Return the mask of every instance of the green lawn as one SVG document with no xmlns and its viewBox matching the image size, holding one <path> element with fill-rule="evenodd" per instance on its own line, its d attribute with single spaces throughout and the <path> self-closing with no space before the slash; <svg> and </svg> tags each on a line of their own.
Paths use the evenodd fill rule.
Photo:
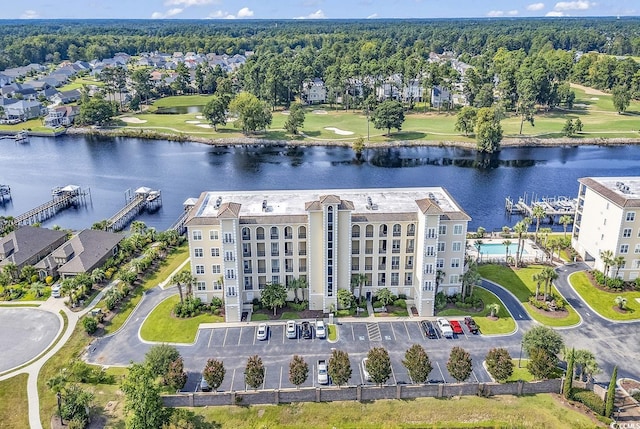
<svg viewBox="0 0 640 429">
<path fill-rule="evenodd" d="M 43 120 L 40 118 L 36 118 L 27 121 L 12 125 L 6 124 L 0 125 L 0 130 L 18 132 L 23 130 L 27 130 L 35 132 L 48 133 L 53 134 L 53 129 L 43 126 Z"/>
<path fill-rule="evenodd" d="M 21 429 L 29 427 L 28 410 L 27 385 L 28 374 L 20 374 L 6 380 L 0 382 L 0 416 L 2 416 L 2 421 L 0 427 L 8 429 Z"/>
<path fill-rule="evenodd" d="M 514 382 L 520 380 L 529 382 L 534 380 L 533 375 L 527 370 L 528 359 L 520 359 L 516 358 L 511 360 L 514 365 L 513 374 L 507 380 L 507 382 Z"/>
<path fill-rule="evenodd" d="M 447 317 L 454 316 L 466 316 L 471 315 L 480 329 L 480 332 L 485 335 L 500 334 L 505 334 L 513 332 L 516 327 L 515 322 L 500 299 L 494 294 L 480 287 L 475 287 L 473 293 L 480 298 L 486 306 L 482 311 L 475 313 L 465 309 L 460 309 L 454 308 L 450 309 L 446 309 L 437 313 L 437 316 Z M 492 320 L 487 317 L 490 313 L 488 305 L 493 303 L 498 303 L 500 307 L 497 320 Z"/>
<path fill-rule="evenodd" d="M 173 309 L 180 299 L 177 294 L 164 300 L 148 315 L 143 324 L 140 331 L 140 335 L 144 340 L 149 341 L 175 343 L 194 343 L 199 325 L 203 323 L 223 322 L 224 318 L 220 316 L 215 316 L 208 313 L 199 315 L 191 318 L 178 318 L 172 315 Z"/>
<path fill-rule="evenodd" d="M 251 321 L 266 321 L 270 320 L 269 316 L 267 314 L 259 313 L 252 313 L 251 316 Z"/>
<path fill-rule="evenodd" d="M 327 325 L 328 333 L 328 340 L 332 341 L 336 341 L 338 338 L 338 333 L 337 326 L 334 324 L 329 324 Z"/>
<path fill-rule="evenodd" d="M 536 285 L 531 277 L 545 267 L 538 265 L 533 265 L 523 268 L 515 269 L 501 265 L 494 265 L 488 264 L 479 266 L 479 272 L 481 276 L 502 286 L 514 294 L 523 305 L 532 318 L 545 325 L 555 327 L 576 325 L 580 321 L 580 317 L 570 305 L 567 306 L 568 314 L 565 318 L 559 318 L 546 316 L 532 307 L 528 302 L 529 296 L 535 292 Z M 559 294 L 554 285 L 551 292 Z"/>
<path fill-rule="evenodd" d="M 412 400 L 381 400 L 373 402 L 363 402 L 299 403 L 276 406 L 268 405 L 239 407 L 235 406 L 191 408 L 191 410 L 224 428 L 234 428 L 238 429 L 263 427 L 292 428 L 453 428 L 529 428 L 562 429 L 570 427 L 574 429 L 583 428 L 593 428 L 597 426 L 590 418 L 562 405 L 549 394 L 541 394 L 521 397 L 509 396 L 499 396 L 488 398 L 468 396 L 453 399 L 419 398 Z"/>
<path fill-rule="evenodd" d="M 152 105 L 157 108 L 163 107 L 194 106 L 203 106 L 209 102 L 212 99 L 213 95 L 183 95 L 179 96 L 174 96 L 164 97 L 157 100 Z"/>
<path fill-rule="evenodd" d="M 58 88 L 58 91 L 68 91 L 76 89 L 80 89 L 86 85 L 92 85 L 100 87 L 104 86 L 104 83 L 100 80 L 89 77 L 78 77 L 67 84 Z"/>
<path fill-rule="evenodd" d="M 593 286 L 590 281 L 585 272 L 578 272 L 571 275 L 569 280 L 576 291 L 597 313 L 604 317 L 615 320 L 636 320 L 640 319 L 640 303 L 636 300 L 640 298 L 640 291 L 626 292 L 609 292 L 603 291 Z M 615 305 L 614 301 L 617 296 L 622 296 L 626 298 L 627 302 L 626 306 L 627 312 L 623 314 L 613 309 Z"/>
</svg>

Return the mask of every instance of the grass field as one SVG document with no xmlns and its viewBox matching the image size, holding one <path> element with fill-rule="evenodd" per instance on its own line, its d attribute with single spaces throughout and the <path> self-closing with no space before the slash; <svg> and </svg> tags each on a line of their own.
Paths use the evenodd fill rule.
<svg viewBox="0 0 640 429">
<path fill-rule="evenodd" d="M 593 428 L 598 426 L 590 418 L 562 405 L 549 394 L 522 397 L 502 396 L 483 398 L 469 396 L 451 399 L 419 398 L 412 400 L 385 400 L 361 403 L 354 402 L 302 403 L 274 406 L 222 407 L 194 408 L 193 411 L 223 428 L 342 428 L 449 428 L 543 428 L 547 429 L 574 428 Z"/>
<path fill-rule="evenodd" d="M 67 84 L 58 88 L 58 91 L 68 91 L 76 89 L 80 89 L 86 85 L 92 85 L 100 87 L 104 86 L 104 83 L 100 80 L 89 77 L 79 77 Z"/>
<path fill-rule="evenodd" d="M 531 277 L 545 267 L 534 265 L 517 269 L 500 265 L 480 265 L 479 270 L 481 276 L 498 284 L 504 287 L 516 296 L 523 305 L 531 317 L 544 325 L 557 327 L 564 326 L 571 326 L 579 323 L 580 317 L 570 305 L 567 306 L 568 311 L 568 315 L 563 318 L 550 317 L 540 313 L 528 303 L 529 296 L 535 292 L 536 285 Z M 560 295 L 554 285 L 551 292 Z"/>
<path fill-rule="evenodd" d="M 481 333 L 486 335 L 499 334 L 505 334 L 513 332 L 516 326 L 515 322 L 500 299 L 494 294 L 477 286 L 473 292 L 476 296 L 480 297 L 485 305 L 485 307 L 481 312 L 475 313 L 470 313 L 469 310 L 453 308 L 454 309 L 446 309 L 437 313 L 437 316 L 449 317 L 452 316 L 464 316 L 471 315 L 480 329 Z M 492 320 L 487 317 L 490 313 L 488 305 L 493 303 L 498 303 L 500 307 L 497 320 Z"/>
<path fill-rule="evenodd" d="M 194 343 L 199 325 L 203 323 L 223 322 L 224 318 L 220 316 L 215 316 L 208 313 L 189 318 L 178 318 L 172 315 L 173 309 L 180 299 L 178 295 L 174 295 L 161 302 L 146 318 L 141 328 L 140 333 L 143 340 L 148 341 L 175 343 Z"/>
<path fill-rule="evenodd" d="M 29 427 L 28 410 L 27 385 L 28 374 L 20 374 L 6 380 L 0 382 L 0 414 L 1 418 L 0 427 L 7 429 L 21 429 Z"/>
<path fill-rule="evenodd" d="M 571 275 L 569 279 L 573 287 L 580 296 L 599 314 L 604 317 L 615 320 L 636 320 L 640 319 L 640 304 L 637 299 L 640 299 L 640 291 L 626 292 L 608 292 L 598 289 L 592 285 L 585 272 L 578 272 Z M 617 311 L 613 308 L 615 305 L 614 301 L 617 296 L 621 296 L 627 299 L 626 307 L 627 312 L 623 314 Z"/>
</svg>

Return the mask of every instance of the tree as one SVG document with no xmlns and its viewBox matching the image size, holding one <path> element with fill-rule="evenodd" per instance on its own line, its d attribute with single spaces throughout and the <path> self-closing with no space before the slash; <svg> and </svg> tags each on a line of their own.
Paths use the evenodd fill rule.
<svg viewBox="0 0 640 429">
<path fill-rule="evenodd" d="M 599 371 L 598 364 L 594 354 L 589 350 L 579 349 L 574 351 L 575 366 L 579 368 L 579 379 L 583 380 L 585 376 L 589 379 L 591 379 L 593 375 Z"/>
<path fill-rule="evenodd" d="M 288 132 L 295 135 L 298 133 L 298 129 L 302 127 L 304 123 L 305 117 L 305 113 L 303 108 L 300 103 L 295 102 L 290 105 L 289 114 L 285 122 L 284 127 Z"/>
<path fill-rule="evenodd" d="M 544 348 L 536 347 L 529 352 L 529 361 L 527 367 L 528 371 L 537 379 L 547 379 L 553 376 L 555 372 L 557 363 L 557 358 L 549 353 Z"/>
<path fill-rule="evenodd" d="M 614 300 L 614 302 L 618 307 L 620 310 L 624 310 L 626 306 L 627 300 L 625 297 L 621 296 L 617 296 Z"/>
<path fill-rule="evenodd" d="M 499 382 L 504 382 L 513 374 L 514 364 L 508 351 L 504 348 L 491 348 L 485 358 L 486 365 L 488 371 L 495 380 Z"/>
<path fill-rule="evenodd" d="M 294 302 L 297 303 L 299 302 L 298 293 L 298 289 L 303 288 L 307 281 L 303 278 L 296 278 L 292 280 L 288 283 L 288 288 L 293 289 L 294 293 Z"/>
<path fill-rule="evenodd" d="M 617 255 L 613 260 L 613 264 L 616 268 L 614 278 L 618 278 L 620 269 L 625 266 L 626 262 L 625 257 L 621 255 Z"/>
<path fill-rule="evenodd" d="M 273 309 L 275 316 L 278 308 L 284 306 L 286 302 L 287 292 L 286 287 L 278 283 L 270 283 L 265 286 L 262 292 L 261 297 L 261 301 L 263 305 L 269 308 Z"/>
<path fill-rule="evenodd" d="M 170 362 L 166 378 L 167 383 L 172 389 L 177 390 L 181 390 L 186 383 L 187 379 L 187 375 L 184 369 L 184 362 L 182 357 Z"/>
<path fill-rule="evenodd" d="M 62 396 L 62 402 L 60 410 L 60 417 L 64 420 L 75 423 L 75 427 L 85 427 L 88 422 L 89 417 L 88 412 L 94 397 L 92 393 L 84 390 L 77 385 L 74 384 L 64 389 Z"/>
<path fill-rule="evenodd" d="M 604 265 L 603 273 L 605 277 L 607 277 L 609 273 L 609 269 L 614 262 L 613 252 L 610 250 L 605 250 L 600 252 L 600 258 L 602 261 Z"/>
<path fill-rule="evenodd" d="M 490 317 L 496 318 L 497 317 L 500 310 L 500 305 L 497 303 L 492 303 L 488 305 L 488 307 L 490 310 Z"/>
<path fill-rule="evenodd" d="M 521 118 L 519 134 L 522 134 L 524 121 L 528 121 L 534 127 L 534 119 L 536 96 L 536 89 L 533 80 L 529 78 L 517 80 L 517 94 L 518 98 L 517 107 L 518 112 Z"/>
<path fill-rule="evenodd" d="M 612 99 L 614 107 L 619 114 L 624 113 L 628 107 L 630 103 L 631 98 L 631 94 L 629 90 L 624 86 L 617 85 L 619 86 L 614 87 L 612 91 Z"/>
<path fill-rule="evenodd" d="M 77 119 L 78 123 L 82 125 L 96 125 L 100 126 L 111 121 L 115 113 L 114 105 L 97 94 L 87 102 L 80 105 L 79 113 Z"/>
<path fill-rule="evenodd" d="M 171 363 L 181 357 L 175 346 L 164 344 L 159 344 L 151 347 L 145 355 L 145 363 L 149 368 L 152 374 L 157 377 L 162 377 L 163 381 L 163 384 L 166 384 L 166 378 Z"/>
<path fill-rule="evenodd" d="M 374 347 L 368 353 L 368 358 L 366 365 L 368 371 L 373 382 L 378 385 L 384 384 L 391 376 L 392 372 L 390 358 L 386 349 L 382 347 Z"/>
<path fill-rule="evenodd" d="M 484 108 L 478 109 L 475 129 L 477 144 L 477 148 L 478 152 L 487 153 L 493 153 L 500 150 L 500 143 L 502 139 L 503 133 L 499 118 L 497 117 L 495 108 Z"/>
<path fill-rule="evenodd" d="M 404 114 L 404 108 L 400 102 L 392 100 L 386 100 L 379 104 L 374 111 L 371 117 L 371 119 L 376 129 L 387 129 L 387 135 L 391 134 L 391 128 L 396 128 L 398 132 L 399 132 L 405 119 Z"/>
<path fill-rule="evenodd" d="M 541 273 L 545 281 L 544 296 L 544 300 L 546 301 L 548 297 L 551 293 L 552 282 L 558 278 L 558 274 L 553 267 L 545 267 Z"/>
<path fill-rule="evenodd" d="M 418 344 L 413 344 L 406 352 L 402 363 L 408 371 L 411 379 L 414 383 L 425 383 L 429 376 L 433 368 L 429 358 L 426 352 L 422 346 Z"/>
<path fill-rule="evenodd" d="M 229 103 L 229 112 L 238 118 L 234 122 L 234 126 L 242 129 L 243 133 L 247 134 L 266 129 L 271 123 L 272 119 L 272 115 L 268 106 L 252 94 L 245 92 L 241 92 Z"/>
<path fill-rule="evenodd" d="M 564 136 L 568 137 L 572 137 L 574 136 L 576 131 L 575 128 L 575 124 L 574 124 L 572 119 L 567 119 L 562 129 L 562 132 Z"/>
<path fill-rule="evenodd" d="M 300 355 L 294 355 L 291 360 L 289 366 L 289 381 L 298 388 L 307 380 L 309 371 L 308 365 Z"/>
<path fill-rule="evenodd" d="M 128 415 L 126 428 L 130 429 L 140 429 L 161 428 L 168 418 L 166 410 L 164 409 L 158 385 L 154 381 L 155 377 L 150 368 L 146 365 L 134 363 L 130 367 L 127 375 L 122 383 L 121 388 L 125 396 L 125 413 Z"/>
<path fill-rule="evenodd" d="M 248 358 L 245 370 L 245 383 L 250 387 L 257 390 L 263 383 L 264 379 L 265 369 L 262 360 L 257 354 Z"/>
<path fill-rule="evenodd" d="M 346 384 L 351 376 L 352 371 L 348 355 L 346 352 L 340 350 L 334 349 L 328 363 L 328 374 L 336 385 L 340 386 Z"/>
<path fill-rule="evenodd" d="M 567 365 L 564 384 L 563 385 L 563 396 L 567 399 L 571 399 L 572 393 L 572 387 L 574 371 L 574 365 L 575 355 L 573 347 L 569 352 L 566 357 Z"/>
<path fill-rule="evenodd" d="M 363 292 L 362 291 L 363 286 L 365 285 L 368 279 L 366 275 L 367 274 L 361 273 L 357 274 L 353 274 L 352 277 L 351 281 L 352 283 L 352 287 L 358 287 L 358 304 L 361 305 Z"/>
<path fill-rule="evenodd" d="M 505 262 L 508 262 L 509 256 L 509 250 L 512 243 L 511 240 L 505 239 L 502 243 L 505 247 Z"/>
<path fill-rule="evenodd" d="M 385 306 L 393 302 L 394 298 L 392 292 L 386 287 L 379 290 L 378 291 L 376 295 L 378 301 L 382 303 Z"/>
<path fill-rule="evenodd" d="M 546 212 L 544 208 L 541 205 L 535 204 L 532 210 L 532 216 L 536 221 L 536 227 L 534 236 L 534 240 L 537 244 L 538 242 L 538 235 L 540 223 L 541 219 L 545 217 L 546 216 Z"/>
<path fill-rule="evenodd" d="M 210 123 L 214 128 L 215 131 L 217 131 L 217 125 L 226 125 L 226 112 L 228 105 L 225 97 L 215 94 L 207 104 L 203 107 L 202 114 Z"/>
<path fill-rule="evenodd" d="M 92 334 L 97 330 L 98 326 L 98 321 L 93 317 L 85 316 L 82 321 L 83 327 L 87 333 L 91 335 Z"/>
<path fill-rule="evenodd" d="M 20 278 L 24 281 L 28 283 L 32 283 L 32 276 L 37 275 L 37 271 L 36 268 L 31 265 L 25 265 L 20 271 Z"/>
<path fill-rule="evenodd" d="M 583 128 L 583 124 L 579 117 L 578 117 L 574 123 L 574 128 L 576 132 L 582 132 Z"/>
<path fill-rule="evenodd" d="M 541 271 L 532 275 L 532 280 L 536 283 L 535 300 L 537 301 L 539 296 L 541 283 L 542 284 L 545 280 L 543 275 Z"/>
<path fill-rule="evenodd" d="M 353 301 L 354 303 L 354 298 L 352 293 L 348 290 L 344 289 L 339 289 L 337 293 L 337 298 L 338 304 L 340 309 L 347 309 L 351 308 Z"/>
<path fill-rule="evenodd" d="M 362 154 L 365 148 L 365 142 L 363 137 L 359 136 L 353 141 L 352 145 L 352 149 L 356 155 L 356 159 L 360 160 L 362 156 Z"/>
<path fill-rule="evenodd" d="M 145 100 L 145 103 L 147 103 L 152 90 L 151 77 L 150 73 L 148 68 L 140 68 L 135 70 L 131 74 L 131 80 L 134 91 L 140 96 L 140 98 Z"/>
<path fill-rule="evenodd" d="M 223 362 L 215 359 L 208 359 L 203 371 L 203 376 L 208 385 L 215 391 L 220 387 L 224 379 L 226 371 Z"/>
<path fill-rule="evenodd" d="M 568 225 L 572 223 L 573 221 L 572 217 L 568 215 L 563 215 L 559 218 L 559 222 L 562 226 L 563 224 L 564 236 L 566 236 L 567 230 Z"/>
<path fill-rule="evenodd" d="M 455 130 L 461 132 L 466 136 L 473 132 L 475 128 L 475 124 L 477 115 L 477 109 L 471 106 L 464 106 L 458 113 L 456 117 Z"/>
<path fill-rule="evenodd" d="M 618 369 L 616 365 L 613 370 L 611 379 L 608 386 L 606 399 L 605 402 L 605 417 L 609 417 L 612 415 L 614 408 L 615 395 L 616 391 Z"/>
<path fill-rule="evenodd" d="M 462 297 L 468 297 L 472 295 L 474 287 L 479 284 L 481 280 L 481 276 L 478 270 L 478 265 L 475 261 L 471 261 L 468 266 L 467 270 L 465 272 L 462 277 Z"/>
<path fill-rule="evenodd" d="M 530 355 L 534 349 L 541 349 L 555 357 L 563 348 L 564 342 L 561 336 L 554 330 L 545 326 L 535 326 L 525 333 L 523 337 L 522 344 L 525 351 Z"/>
<path fill-rule="evenodd" d="M 460 347 L 457 346 L 452 348 L 449 359 L 447 363 L 447 369 L 452 377 L 458 382 L 462 382 L 468 379 L 472 371 L 472 360 L 470 354 Z"/>
</svg>

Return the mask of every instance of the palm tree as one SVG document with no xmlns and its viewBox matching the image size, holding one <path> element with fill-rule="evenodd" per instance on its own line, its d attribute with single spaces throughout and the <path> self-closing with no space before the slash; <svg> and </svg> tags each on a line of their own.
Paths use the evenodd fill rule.
<svg viewBox="0 0 640 429">
<path fill-rule="evenodd" d="M 478 254 L 478 258 L 477 258 L 481 263 L 481 248 L 484 243 L 483 244 L 483 240 L 479 239 L 477 239 L 474 244 L 474 246 L 476 247 Z"/>
<path fill-rule="evenodd" d="M 18 267 L 15 263 L 11 262 L 4 266 L 3 271 L 10 279 L 11 282 L 14 283 L 18 280 L 19 276 L 19 271 Z"/>
<path fill-rule="evenodd" d="M 600 257 L 604 265 L 603 273 L 606 278 L 608 275 L 609 269 L 611 265 L 613 262 L 613 252 L 610 250 L 600 251 Z"/>
<path fill-rule="evenodd" d="M 618 278 L 619 270 L 623 267 L 625 266 L 626 262 L 624 256 L 618 255 L 620 256 L 615 257 L 612 262 L 614 266 L 615 264 L 616 269 L 614 278 Z"/>
<path fill-rule="evenodd" d="M 505 263 L 508 263 L 509 252 L 509 248 L 512 243 L 511 240 L 507 240 L 509 239 L 505 240 L 501 243 L 505 246 Z"/>
<path fill-rule="evenodd" d="M 546 301 L 548 296 L 551 292 L 551 287 L 554 280 L 558 278 L 557 272 L 551 267 L 545 267 L 542 272 L 541 272 L 545 281 L 544 296 L 544 300 Z"/>
<path fill-rule="evenodd" d="M 95 268 L 91 273 L 91 279 L 94 284 L 98 284 L 105 280 L 106 276 L 106 274 L 104 270 L 100 268 Z"/>
<path fill-rule="evenodd" d="M 564 232 L 564 236 L 566 237 L 567 229 L 568 225 L 572 223 L 573 221 L 572 217 L 568 215 L 564 215 L 559 218 L 559 223 L 563 225 Z"/>
<path fill-rule="evenodd" d="M 62 296 L 66 296 L 69 297 L 69 302 L 72 307 L 74 305 L 75 283 L 71 280 L 73 279 L 65 278 L 60 282 L 61 292 Z"/>
<path fill-rule="evenodd" d="M 497 315 L 500 309 L 500 305 L 497 303 L 491 303 L 493 304 L 489 304 L 488 307 L 490 310 L 490 317 L 497 317 Z"/>
<path fill-rule="evenodd" d="M 515 261 L 515 265 L 517 269 L 519 266 L 521 252 L 520 251 L 521 247 L 523 247 L 523 236 L 526 231 L 526 225 L 521 221 L 517 222 L 513 229 L 516 234 L 518 239 L 517 243 L 517 247 Z"/>
<path fill-rule="evenodd" d="M 358 286 L 358 305 L 361 305 L 362 301 L 362 289 L 364 285 L 367 281 L 367 277 L 365 273 L 361 273 L 353 275 L 352 280 L 352 286 L 354 287 Z"/>
<path fill-rule="evenodd" d="M 481 280 L 481 276 L 477 269 L 477 263 L 471 262 L 467 270 L 463 275 L 462 280 L 462 297 L 468 297 L 472 295 L 474 286 L 478 284 Z"/>
<path fill-rule="evenodd" d="M 624 310 L 626 306 L 627 300 L 625 297 L 621 296 L 617 296 L 614 301 L 615 303 L 619 308 L 619 309 Z"/>
<path fill-rule="evenodd" d="M 141 221 L 133 221 L 130 226 L 130 230 L 132 233 L 145 234 L 147 227 L 145 223 Z"/>
<path fill-rule="evenodd" d="M 20 277 L 25 281 L 31 284 L 31 280 L 33 276 L 37 274 L 37 272 L 36 268 L 31 265 L 26 265 L 21 269 L 20 273 Z"/>
<path fill-rule="evenodd" d="M 46 286 L 46 284 L 40 281 L 36 281 L 31 284 L 30 288 L 30 292 L 33 292 L 36 298 L 39 298 L 42 294 L 42 292 Z"/>
<path fill-rule="evenodd" d="M 537 301 L 539 296 L 540 288 L 541 284 L 545 281 L 545 279 L 542 272 L 540 272 L 535 274 L 532 276 L 532 280 L 537 283 L 536 284 L 535 300 Z"/>
<path fill-rule="evenodd" d="M 535 240 L 536 244 L 538 240 L 538 233 L 539 229 L 540 221 L 544 216 L 545 218 L 546 213 L 544 209 L 541 205 L 535 205 L 532 210 L 532 215 L 536 220 Z"/>
</svg>

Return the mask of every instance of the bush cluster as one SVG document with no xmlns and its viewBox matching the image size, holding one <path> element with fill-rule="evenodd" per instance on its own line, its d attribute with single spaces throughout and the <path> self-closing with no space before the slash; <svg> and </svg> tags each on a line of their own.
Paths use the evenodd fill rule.
<svg viewBox="0 0 640 429">
<path fill-rule="evenodd" d="M 572 394 L 572 399 L 583 404 L 599 415 L 604 415 L 605 411 L 605 403 L 598 395 L 593 392 L 589 390 L 577 389 L 573 389 Z"/>
<path fill-rule="evenodd" d="M 188 296 L 183 301 L 176 304 L 174 308 L 174 314 L 178 317 L 183 318 L 196 316 L 205 308 L 200 298 Z"/>
<path fill-rule="evenodd" d="M 561 296 L 557 295 L 550 295 L 547 301 L 541 300 L 536 299 L 535 295 L 529 296 L 529 304 L 536 308 L 547 311 L 554 307 L 557 310 L 561 311 L 565 309 L 567 305 L 567 303 Z"/>
<path fill-rule="evenodd" d="M 625 282 L 620 278 L 611 278 L 604 275 L 605 274 L 598 270 L 593 270 L 590 272 L 595 282 L 600 286 L 604 288 L 619 291 L 629 288 L 629 289 L 634 288 L 637 290 L 640 290 L 640 277 L 633 282 Z"/>
</svg>

